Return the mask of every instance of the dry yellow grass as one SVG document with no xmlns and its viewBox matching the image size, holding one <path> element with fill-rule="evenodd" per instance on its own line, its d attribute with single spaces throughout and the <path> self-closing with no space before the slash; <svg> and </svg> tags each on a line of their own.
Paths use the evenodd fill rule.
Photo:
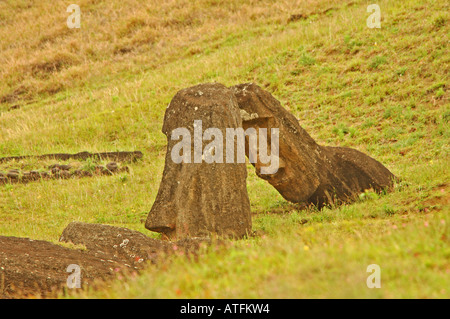
<svg viewBox="0 0 450 319">
<path fill-rule="evenodd" d="M 65 89 L 82 85 L 89 81 L 120 72 L 138 73 L 150 69 L 154 69 L 169 62 L 187 55 L 198 54 L 211 49 L 211 42 L 217 48 L 225 44 L 228 35 L 239 33 L 252 25 L 262 25 L 274 23 L 286 24 L 292 14 L 305 14 L 320 13 L 330 8 L 338 8 L 346 5 L 346 1 L 281 1 L 271 0 L 242 2 L 237 0 L 229 1 L 211 0 L 149 1 L 126 0 L 118 2 L 114 1 L 82 0 L 76 2 L 81 7 L 81 28 L 68 29 L 66 22 L 69 15 L 66 11 L 68 3 L 48 1 L 11 1 L 0 1 L 0 103 L 12 104 L 22 100 L 29 100 L 35 98 L 37 94 L 52 94 Z"/>
</svg>

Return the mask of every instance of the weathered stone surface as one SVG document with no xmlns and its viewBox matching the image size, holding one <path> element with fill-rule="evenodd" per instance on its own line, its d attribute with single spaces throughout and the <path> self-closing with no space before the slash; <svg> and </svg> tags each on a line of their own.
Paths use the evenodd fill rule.
<svg viewBox="0 0 450 319">
<path fill-rule="evenodd" d="M 54 297 L 56 292 L 61 292 L 64 287 L 67 287 L 67 280 L 70 273 L 66 272 L 69 265 L 75 264 L 81 267 L 81 272 L 82 286 L 92 285 L 95 280 L 101 280 L 113 277 L 117 269 L 127 268 L 124 264 L 98 257 L 86 251 L 78 250 L 59 246 L 45 241 L 27 239 L 29 238 L 6 237 L 0 236 L 0 299 L 7 298 L 21 298 L 38 294 L 44 297 Z"/>
<path fill-rule="evenodd" d="M 48 168 L 51 170 L 55 170 L 53 169 L 60 170 L 67 170 L 67 171 L 71 169 L 71 165 L 64 165 L 56 163 L 57 164 L 50 165 Z"/>
<path fill-rule="evenodd" d="M 251 231 L 251 217 L 249 200 L 246 187 L 247 172 L 245 163 L 226 163 L 224 150 L 223 155 L 223 163 L 206 163 L 204 159 L 200 157 L 200 163 L 194 163 L 195 152 L 194 143 L 194 131 L 198 132 L 199 128 L 194 128 L 194 120 L 202 120 L 201 135 L 207 128 L 216 128 L 220 130 L 224 140 L 226 135 L 226 128 L 239 128 L 242 124 L 236 99 L 231 90 L 220 84 L 203 84 L 179 91 L 172 100 L 166 111 L 162 130 L 168 139 L 167 154 L 165 160 L 165 166 L 158 194 L 146 222 L 146 228 L 152 231 L 160 232 L 171 238 L 207 237 L 214 233 L 220 236 L 229 237 L 242 237 Z M 190 163 L 182 162 L 178 164 L 173 161 L 171 155 L 173 147 L 181 141 L 171 139 L 172 131 L 178 128 L 186 128 L 189 132 L 192 139 L 189 148 L 192 155 Z M 213 142 L 204 140 L 203 146 Z"/>
<path fill-rule="evenodd" d="M 67 179 L 71 177 L 72 175 L 69 171 L 63 170 L 61 170 L 54 173 L 54 177 L 56 178 L 63 179 Z"/>
<path fill-rule="evenodd" d="M 7 298 L 20 298 L 38 295 L 42 297 L 55 297 L 57 293 L 61 293 L 67 286 L 67 280 L 70 274 L 68 270 L 69 265 L 79 265 L 81 273 L 81 287 L 94 286 L 102 281 L 112 279 L 119 274 L 127 274 L 144 269 L 148 262 L 154 263 L 171 254 L 176 254 L 196 258 L 201 251 L 213 242 L 209 241 L 186 239 L 176 242 L 163 241 L 150 238 L 139 232 L 124 228 L 100 224 L 91 224 L 79 222 L 72 222 L 65 228 L 60 238 L 60 242 L 71 243 L 79 246 L 75 248 L 63 247 L 46 241 L 23 238 L 0 236 L 0 299 Z M 217 242 L 216 248 L 223 243 Z"/>
<path fill-rule="evenodd" d="M 7 182 L 12 183 L 18 183 L 20 178 L 20 175 L 19 171 L 14 169 L 15 170 L 11 170 L 6 174 Z"/>
<path fill-rule="evenodd" d="M 372 158 L 354 149 L 339 147 L 327 147 L 318 145 L 314 140 L 299 124 L 297 119 L 281 106 L 280 102 L 273 97 L 270 93 L 251 83 L 237 85 L 231 88 L 236 96 L 242 115 L 244 129 L 253 128 L 279 128 L 279 169 L 275 174 L 263 175 L 259 173 L 262 165 L 258 160 L 254 165 L 259 176 L 265 179 L 278 190 L 285 199 L 296 203 L 301 202 L 312 203 L 319 206 L 339 202 L 349 202 L 366 189 L 372 188 L 377 191 L 390 187 L 395 176 L 380 163 Z"/>
<path fill-rule="evenodd" d="M 84 245 L 89 251 L 94 252 L 99 257 L 110 259 L 127 264 L 131 266 L 139 266 L 144 261 L 149 260 L 154 262 L 158 253 L 168 252 L 171 248 L 170 243 L 150 238 L 139 232 L 130 229 L 100 224 L 93 224 L 78 222 L 71 222 L 63 231 L 59 240 L 63 242 L 70 242 L 77 245 L 80 244 Z"/>
<path fill-rule="evenodd" d="M 151 238 L 138 231 L 125 228 L 102 224 L 94 224 L 79 222 L 71 222 L 63 231 L 59 241 L 72 243 L 76 245 L 82 245 L 86 247 L 88 251 L 98 257 L 110 259 L 129 266 L 136 269 L 140 269 L 147 260 L 155 264 L 159 258 L 163 258 L 170 254 L 182 251 L 185 255 L 196 254 L 202 243 L 207 246 L 212 243 L 206 240 L 184 239 L 179 241 L 173 242 Z"/>
<path fill-rule="evenodd" d="M 71 165 L 59 165 L 59 169 L 61 170 L 68 171 L 72 168 Z"/>
<path fill-rule="evenodd" d="M 118 164 L 114 162 L 111 162 L 107 164 L 106 167 L 109 171 L 114 172 L 118 171 Z"/>
<path fill-rule="evenodd" d="M 38 181 L 42 179 L 69 179 L 73 177 L 78 177 L 78 178 L 94 176 L 93 172 L 83 169 L 73 169 L 72 165 L 55 163 L 47 167 L 50 171 L 45 172 L 45 171 L 42 172 L 35 170 L 21 172 L 17 169 L 9 170 L 6 174 L 0 171 L 0 184 L 15 183 L 20 183 L 24 184 L 35 181 Z M 119 167 L 119 165 L 115 162 L 110 162 L 105 166 L 99 165 L 95 167 L 94 171 L 95 175 L 108 175 L 108 176 L 119 173 L 129 172 L 130 171 L 128 166 Z"/>
<path fill-rule="evenodd" d="M 92 172 L 86 170 L 78 169 L 74 171 L 74 175 L 80 177 L 91 177 L 93 176 Z"/>
</svg>

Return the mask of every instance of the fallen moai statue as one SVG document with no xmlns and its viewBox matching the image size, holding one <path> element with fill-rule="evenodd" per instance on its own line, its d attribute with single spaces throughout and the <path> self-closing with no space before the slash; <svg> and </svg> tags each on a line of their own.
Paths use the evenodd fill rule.
<svg viewBox="0 0 450 319">
<path fill-rule="evenodd" d="M 68 242 L 77 245 L 83 245 L 86 249 L 97 257 L 110 259 L 123 264 L 132 269 L 140 269 L 148 261 L 154 264 L 158 262 L 158 258 L 164 257 L 177 251 L 182 252 L 186 255 L 195 255 L 202 243 L 209 245 L 212 241 L 206 240 L 187 239 L 171 242 L 151 238 L 140 232 L 126 228 L 119 227 L 101 224 L 95 224 L 79 222 L 71 222 L 63 231 L 59 240 L 61 242 Z M 215 243 L 220 244 L 220 242 Z"/>
<path fill-rule="evenodd" d="M 279 191 L 286 200 L 296 203 L 305 202 L 319 206 L 352 201 L 363 191 L 371 188 L 377 191 L 381 191 L 392 186 L 395 177 L 389 170 L 376 160 L 354 149 L 349 148 L 320 146 L 314 140 L 299 124 L 297 119 L 281 106 L 280 102 L 269 93 L 253 83 L 247 83 L 231 87 L 237 99 L 242 115 L 244 129 L 253 128 L 279 129 L 279 143 L 277 151 L 279 158 L 279 170 L 273 174 L 260 174 L 261 168 L 265 166 L 258 161 L 254 164 L 257 175 L 266 180 Z M 248 152 L 249 145 L 245 148 Z"/>
<path fill-rule="evenodd" d="M 78 273 L 80 286 L 75 288 L 92 287 L 105 280 L 115 279 L 117 275 L 138 272 L 148 266 L 149 262 L 155 264 L 174 254 L 182 254 L 187 257 L 196 257 L 201 250 L 202 244 L 205 248 L 213 243 L 211 241 L 186 239 L 175 242 L 162 241 L 148 237 L 138 231 L 108 225 L 74 222 L 67 225 L 58 241 L 75 244 L 77 248 L 64 247 L 46 241 L 24 238 L 0 236 L 0 299 L 11 298 L 22 298 L 32 296 L 48 297 L 52 298 L 66 289 L 74 288 L 68 285 L 78 283 L 69 279 Z M 223 242 L 214 242 L 215 247 L 219 247 Z"/>
<path fill-rule="evenodd" d="M 202 145 L 203 140 L 213 140 L 211 144 L 226 136 L 226 128 L 241 128 L 242 124 L 236 98 L 230 89 L 219 83 L 210 83 L 195 86 L 179 91 L 172 100 L 166 110 L 162 132 L 167 136 L 168 142 L 164 171 L 159 190 L 144 227 L 150 230 L 162 233 L 169 238 L 208 237 L 213 233 L 221 237 L 243 237 L 251 231 L 251 218 L 250 205 L 246 185 L 247 174 L 245 162 L 223 162 L 224 152 L 218 147 L 205 146 L 205 152 Z"/>
<path fill-rule="evenodd" d="M 70 274 L 67 270 L 73 265 L 80 267 L 82 275 L 83 286 L 89 286 L 93 284 L 95 280 L 112 279 L 116 273 L 114 269 L 126 268 L 123 264 L 106 258 L 97 257 L 87 251 L 67 248 L 45 241 L 25 238 L 9 237 L 0 236 L 0 277 L 1 281 L 0 292 L 0 299 L 9 298 L 21 298 L 39 295 L 42 297 L 55 297 L 55 293 L 61 293 L 64 287 L 67 288 L 67 281 Z"/>
</svg>

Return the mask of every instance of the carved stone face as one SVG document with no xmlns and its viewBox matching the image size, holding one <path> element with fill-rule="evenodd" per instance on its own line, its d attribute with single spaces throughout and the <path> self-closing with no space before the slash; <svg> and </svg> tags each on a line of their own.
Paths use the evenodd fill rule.
<svg viewBox="0 0 450 319">
<path fill-rule="evenodd" d="M 280 102 L 273 97 L 270 93 L 251 83 L 235 85 L 231 88 L 236 97 L 242 114 L 244 130 L 251 127 L 268 129 L 277 128 L 279 132 L 278 154 L 279 158 L 279 168 L 276 173 L 269 175 L 260 174 L 262 164 L 258 160 L 254 165 L 258 176 L 265 179 L 280 192 L 285 199 L 296 203 L 301 202 L 312 203 L 319 206 L 350 200 L 366 189 L 371 188 L 378 190 L 391 186 L 394 175 L 380 163 L 368 156 L 354 149 L 337 147 L 326 147 L 318 145 L 314 140 L 299 124 L 297 119 L 281 106 Z M 247 145 L 247 156 L 251 149 L 251 145 Z"/>
<path fill-rule="evenodd" d="M 285 199 L 294 202 L 299 202 L 307 200 L 312 193 L 313 195 L 319 184 L 319 177 L 317 174 L 317 164 L 311 158 L 311 154 L 317 151 L 319 146 L 314 141 L 298 124 L 298 122 L 293 115 L 283 109 L 279 102 L 269 93 L 263 90 L 257 85 L 249 83 L 231 87 L 238 101 L 239 107 L 247 114 L 251 114 L 251 117 L 243 117 L 243 127 L 265 128 L 269 131 L 276 127 L 279 131 L 278 153 L 279 161 L 279 170 L 274 174 L 264 175 L 259 173 L 262 165 L 258 160 L 254 165 L 258 176 L 266 180 L 280 192 Z M 270 140 L 272 136 L 268 135 L 268 145 L 271 145 Z"/>
<path fill-rule="evenodd" d="M 209 128 L 218 129 L 225 138 L 227 128 L 240 128 L 242 124 L 236 99 L 230 89 L 220 84 L 204 84 L 178 91 L 166 110 L 163 128 L 163 133 L 168 137 L 168 144 L 163 175 L 158 194 L 146 222 L 146 228 L 150 230 L 163 233 L 167 237 L 180 239 L 188 237 L 206 237 L 212 234 L 228 237 L 242 237 L 251 231 L 251 220 L 250 205 L 247 192 L 246 183 L 247 172 L 245 163 L 227 163 L 227 161 L 207 163 L 203 155 L 204 146 L 211 142 L 198 137 L 199 121 L 201 121 L 200 136 Z M 186 161 L 174 160 L 172 152 L 175 146 L 177 151 L 190 153 Z M 174 141 L 172 132 L 184 132 L 183 139 L 191 138 L 182 148 L 177 146 L 181 141 L 178 135 Z"/>
</svg>

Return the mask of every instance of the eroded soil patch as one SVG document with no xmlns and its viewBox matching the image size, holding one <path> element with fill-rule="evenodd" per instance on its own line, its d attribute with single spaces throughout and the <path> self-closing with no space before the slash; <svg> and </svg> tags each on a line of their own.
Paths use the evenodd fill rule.
<svg viewBox="0 0 450 319">
<path fill-rule="evenodd" d="M 68 266 L 75 264 L 81 268 L 81 282 L 83 288 L 112 279 L 119 273 L 139 272 L 150 263 L 155 263 L 175 253 L 189 257 L 196 256 L 202 246 L 211 244 L 209 240 L 195 239 L 188 239 L 176 242 L 171 242 L 154 239 L 134 230 L 106 225 L 75 222 L 68 225 L 60 237 L 61 242 L 84 246 L 86 250 L 74 249 L 60 246 L 49 242 L 25 238 L 9 237 L 0 236 L 0 298 L 23 298 L 33 296 L 38 296 L 46 298 L 53 297 L 67 288 L 67 278 L 72 273 L 67 272 Z"/>
</svg>

